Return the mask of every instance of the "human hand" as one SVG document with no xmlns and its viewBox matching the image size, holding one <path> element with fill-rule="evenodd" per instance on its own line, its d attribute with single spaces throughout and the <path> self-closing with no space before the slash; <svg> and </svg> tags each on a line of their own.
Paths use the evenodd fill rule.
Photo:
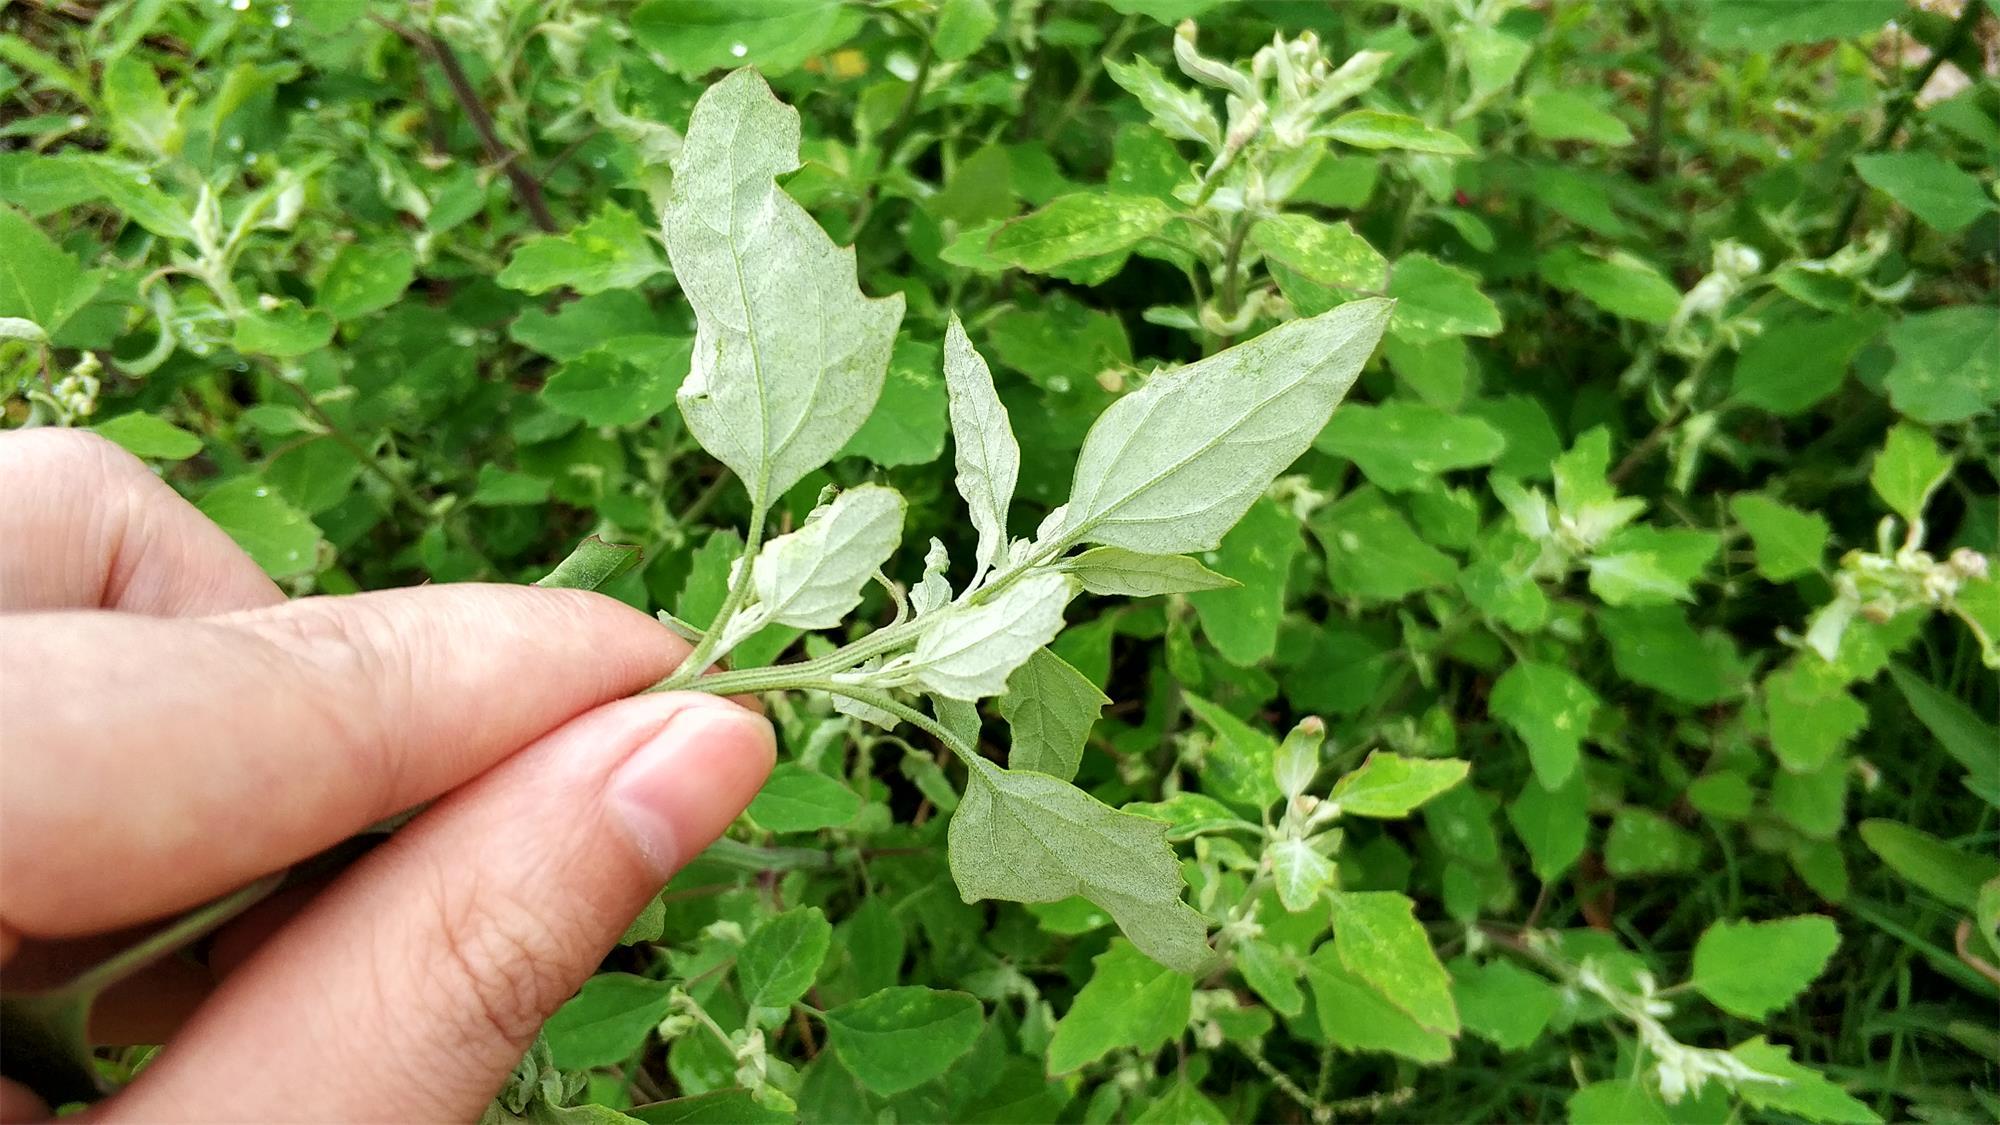
<svg viewBox="0 0 2000 1125">
<path fill-rule="evenodd" d="M 507 586 L 451 585 L 289 602 L 232 541 L 131 456 L 86 433 L 32 431 L 0 436 L 0 962 L 14 967 L 202 903 L 314 854 L 403 809 L 437 802 L 326 885 L 286 888 L 216 934 L 205 966 L 171 960 L 104 997 L 92 1030 L 117 1042 L 167 1042 L 167 1049 L 98 1113 L 104 1120 L 472 1120 L 488 1103 L 549 1014 L 572 994 L 669 875 L 721 833 L 755 793 L 774 761 L 767 721 L 734 703 L 699 694 L 631 695 L 673 670 L 687 646 L 644 615 L 597 594 Z M 0 1120 L 42 1111 L 23 1088 L 0 1089 Z"/>
</svg>

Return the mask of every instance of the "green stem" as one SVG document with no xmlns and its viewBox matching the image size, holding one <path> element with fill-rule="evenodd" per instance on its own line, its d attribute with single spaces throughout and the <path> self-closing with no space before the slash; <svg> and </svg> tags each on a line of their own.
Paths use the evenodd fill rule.
<svg viewBox="0 0 2000 1125">
<path fill-rule="evenodd" d="M 1308 1093 L 1289 1077 L 1267 1060 L 1259 1050 L 1251 1044 L 1238 1042 L 1236 1046 L 1246 1058 L 1280 1090 L 1311 1114 L 1314 1121 L 1331 1121 L 1331 1114 L 1323 1103 Z"/>
<path fill-rule="evenodd" d="M 262 879 L 211 903 L 187 912 L 169 925 L 88 969 L 63 986 L 62 991 L 78 997 L 94 997 L 111 986 L 129 977 L 166 955 L 193 942 L 242 913 L 277 889 L 285 877 L 280 873 Z"/>
<path fill-rule="evenodd" d="M 734 614 L 747 600 L 751 582 L 752 562 L 763 542 L 768 516 L 768 507 L 760 500 L 753 508 L 746 538 L 734 579 L 723 603 L 697 645 L 676 671 L 651 690 L 673 690 L 686 688 L 723 654 L 717 652 L 722 636 Z"/>
<path fill-rule="evenodd" d="M 1136 29 L 1139 18 L 1136 14 L 1127 16 L 1116 28 L 1100 50 L 1091 56 L 1088 62 L 1084 65 L 1074 86 L 1043 131 L 1044 141 L 1053 141 L 1060 129 L 1081 109 L 1097 79 L 1105 68 L 1105 61 L 1117 55 Z"/>
</svg>

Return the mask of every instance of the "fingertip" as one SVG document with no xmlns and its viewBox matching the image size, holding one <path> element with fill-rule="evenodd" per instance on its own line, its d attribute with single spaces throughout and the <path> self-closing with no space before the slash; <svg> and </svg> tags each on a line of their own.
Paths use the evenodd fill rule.
<svg viewBox="0 0 2000 1125">
<path fill-rule="evenodd" d="M 605 792 L 608 808 L 637 851 L 663 880 L 722 834 L 756 794 L 776 762 L 775 734 L 768 720 L 729 701 L 698 695 L 667 696 L 676 707 L 667 723 L 637 747 L 613 774 Z"/>
</svg>

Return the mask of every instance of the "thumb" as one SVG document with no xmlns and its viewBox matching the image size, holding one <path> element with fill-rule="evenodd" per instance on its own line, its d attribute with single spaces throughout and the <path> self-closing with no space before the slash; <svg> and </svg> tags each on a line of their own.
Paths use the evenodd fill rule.
<svg viewBox="0 0 2000 1125">
<path fill-rule="evenodd" d="M 628 923 L 676 869 L 721 834 L 752 797 L 774 762 L 774 737 L 765 719 L 726 701 L 695 694 L 658 694 L 611 703 L 570 722 L 432 807 L 353 868 L 238 968 L 135 1084 L 104 1108 L 111 1120 L 471 1120 L 481 1113 L 551 1012 L 587 980 Z"/>
</svg>

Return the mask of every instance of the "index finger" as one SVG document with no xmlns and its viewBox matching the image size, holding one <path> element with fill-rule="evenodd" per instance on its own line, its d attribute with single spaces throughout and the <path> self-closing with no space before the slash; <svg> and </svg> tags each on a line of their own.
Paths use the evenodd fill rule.
<svg viewBox="0 0 2000 1125">
<path fill-rule="evenodd" d="M 32 937 L 72 936 L 145 920 L 199 902 L 320 851 L 368 825 L 453 789 L 558 725 L 602 703 L 637 692 L 671 671 L 688 647 L 643 613 L 596 594 L 506 586 L 446 585 L 298 602 L 223 618 L 179 622 L 104 612 L 0 616 L 0 647 L 13 666 L 0 688 L 0 922 Z"/>
</svg>

